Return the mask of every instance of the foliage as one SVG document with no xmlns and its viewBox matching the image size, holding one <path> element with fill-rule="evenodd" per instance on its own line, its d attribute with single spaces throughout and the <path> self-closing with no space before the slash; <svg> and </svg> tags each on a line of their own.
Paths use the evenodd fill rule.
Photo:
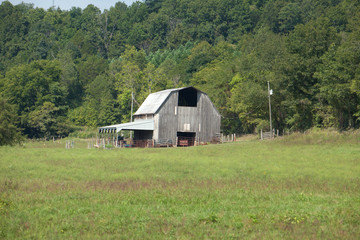
<svg viewBox="0 0 360 240">
<path fill-rule="evenodd" d="M 158 1 L 137 1 L 129 6 L 121 2 L 102 12 L 92 4 L 83 9 L 75 8 L 68 10 L 34 8 L 32 4 L 13 5 L 5 0 L 0 5 L 0 94 L 16 107 L 20 121 L 15 126 L 22 129 L 22 133 L 30 137 L 43 137 L 49 135 L 69 132 L 73 125 L 97 127 L 130 120 L 131 92 L 140 105 L 149 93 L 166 89 L 193 85 L 208 94 L 222 115 L 222 133 L 250 133 L 268 125 L 269 117 L 267 106 L 267 81 L 275 92 L 272 98 L 273 127 L 281 130 L 288 129 L 303 131 L 313 127 L 335 127 L 339 129 L 359 128 L 360 124 L 359 36 L 360 16 L 360 1 L 338 0 L 306 1 L 292 0 L 287 1 L 237 0 L 164 0 Z"/>
<path fill-rule="evenodd" d="M 5 99 L 0 97 L 0 146 L 7 145 L 12 145 L 21 141 L 22 141 L 21 132 L 21 130 L 16 126 L 19 120 L 17 114 L 16 116 L 15 106 L 8 103 L 9 102 Z"/>
</svg>

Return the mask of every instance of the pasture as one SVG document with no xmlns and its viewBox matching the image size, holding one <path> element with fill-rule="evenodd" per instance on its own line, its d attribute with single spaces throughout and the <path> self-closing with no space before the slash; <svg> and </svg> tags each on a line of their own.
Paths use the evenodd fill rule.
<svg viewBox="0 0 360 240">
<path fill-rule="evenodd" d="M 129 149 L 86 149 L 86 143 L 76 145 L 74 149 L 65 149 L 64 144 L 44 143 L 26 143 L 22 146 L 0 148 L 0 238 L 5 239 L 360 239 L 360 134 L 340 134 L 332 132 L 314 132 L 308 135 L 296 134 L 282 139 L 271 141 L 246 140 L 233 143 L 183 148 Z"/>
</svg>

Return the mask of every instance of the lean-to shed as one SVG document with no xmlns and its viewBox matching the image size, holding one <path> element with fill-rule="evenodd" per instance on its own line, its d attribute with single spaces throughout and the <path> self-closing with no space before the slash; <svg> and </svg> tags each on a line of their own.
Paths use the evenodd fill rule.
<svg viewBox="0 0 360 240">
<path fill-rule="evenodd" d="M 122 130 L 134 130 L 134 140 L 146 140 L 151 139 L 157 142 L 170 142 L 175 145 L 193 145 L 195 141 L 200 142 L 208 142 L 217 138 L 220 134 L 220 126 L 221 116 L 211 101 L 207 94 L 193 87 L 186 87 L 182 88 L 170 89 L 150 94 L 139 108 L 134 115 L 134 122 L 103 127 L 99 128 L 100 132 L 118 132 Z"/>
</svg>

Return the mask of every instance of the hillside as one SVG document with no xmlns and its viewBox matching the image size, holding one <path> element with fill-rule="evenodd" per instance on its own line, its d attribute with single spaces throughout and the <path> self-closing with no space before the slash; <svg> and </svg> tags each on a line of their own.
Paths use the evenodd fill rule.
<svg viewBox="0 0 360 240">
<path fill-rule="evenodd" d="M 7 128 L 32 138 L 66 135 L 79 126 L 94 127 L 129 121 L 131 92 L 135 92 L 136 99 L 140 104 L 149 93 L 169 88 L 188 86 L 194 86 L 207 93 L 223 116 L 222 129 L 223 133 L 250 133 L 268 126 L 267 84 L 268 80 L 274 92 L 272 99 L 273 113 L 273 126 L 281 131 L 285 129 L 303 131 L 312 127 L 346 129 L 359 128 L 360 75 L 360 12 L 359 1 L 343 0 L 304 1 L 300 0 L 275 0 L 271 1 L 255 0 L 147 0 L 129 5 L 119 2 L 104 13 L 91 4 L 84 9 L 74 8 L 70 10 L 33 8 L 31 4 L 13 5 L 5 0 L 0 6 L 0 95 L 2 103 L 0 115 L 6 112 L 6 116 L 0 125 L 0 131 L 5 137 Z"/>
</svg>

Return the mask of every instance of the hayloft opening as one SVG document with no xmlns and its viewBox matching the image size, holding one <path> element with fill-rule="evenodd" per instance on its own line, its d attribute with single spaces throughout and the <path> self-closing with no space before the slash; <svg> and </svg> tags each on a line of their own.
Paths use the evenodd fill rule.
<svg viewBox="0 0 360 240">
<path fill-rule="evenodd" d="M 193 107 L 197 107 L 197 90 L 193 88 L 185 88 L 187 89 L 180 90 L 178 96 L 178 106 Z"/>
</svg>

